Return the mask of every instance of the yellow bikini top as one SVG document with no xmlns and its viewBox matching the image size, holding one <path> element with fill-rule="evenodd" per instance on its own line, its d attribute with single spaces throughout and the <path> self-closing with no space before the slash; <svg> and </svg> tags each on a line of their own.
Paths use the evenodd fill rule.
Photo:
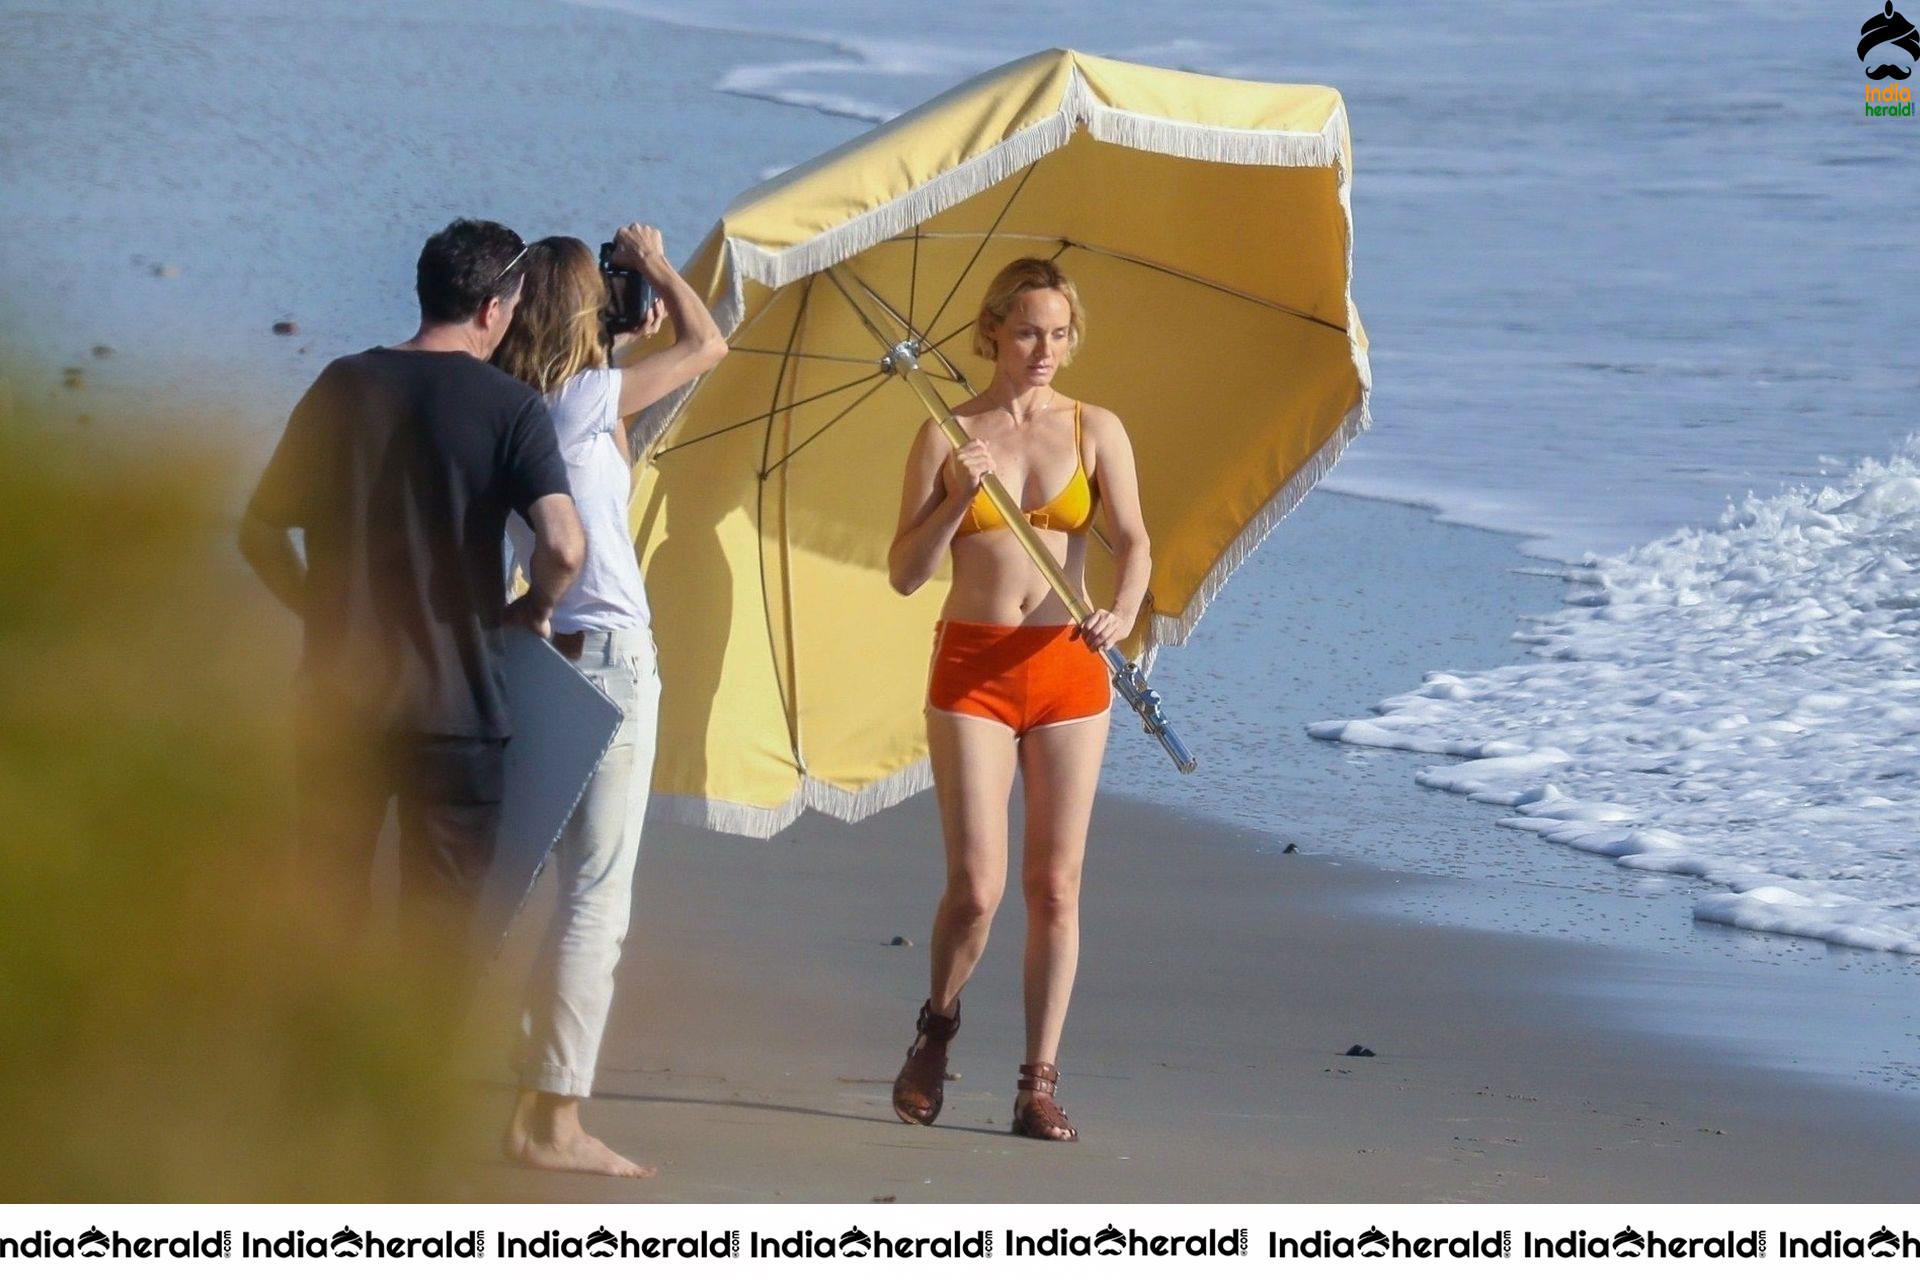
<svg viewBox="0 0 1920 1280">
<path fill-rule="evenodd" d="M 1081 452 L 1081 402 L 1075 402 L 1074 437 L 1075 471 L 1062 490 L 1039 508 L 1022 510 L 1034 528 L 1066 531 L 1070 533 L 1082 532 L 1091 523 L 1095 500 L 1090 480 L 1085 470 Z M 956 536 L 964 536 L 987 530 L 1005 527 L 1005 523 L 983 488 L 976 493 L 958 528 Z"/>
</svg>

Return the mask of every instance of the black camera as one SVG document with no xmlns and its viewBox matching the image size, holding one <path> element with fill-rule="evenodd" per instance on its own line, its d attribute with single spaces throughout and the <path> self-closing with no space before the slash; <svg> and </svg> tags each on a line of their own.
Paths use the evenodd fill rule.
<svg viewBox="0 0 1920 1280">
<path fill-rule="evenodd" d="M 639 330 L 644 325 L 647 313 L 657 298 L 653 286 L 640 271 L 613 265 L 614 243 L 606 242 L 600 247 L 599 266 L 608 286 L 609 304 L 600 317 L 609 337 Z"/>
</svg>

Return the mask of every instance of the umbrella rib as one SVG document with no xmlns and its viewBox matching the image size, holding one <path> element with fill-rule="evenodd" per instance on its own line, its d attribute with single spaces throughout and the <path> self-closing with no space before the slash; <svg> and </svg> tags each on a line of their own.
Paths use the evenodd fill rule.
<svg viewBox="0 0 1920 1280">
<path fill-rule="evenodd" d="M 1348 330 L 1345 325 L 1333 322 L 1305 311 L 1242 291 L 1201 276 L 1133 255 L 1064 237 L 1031 233 L 1005 233 L 999 237 L 1005 240 L 1022 240 L 1059 243 L 1060 247 L 1052 257 L 1057 259 L 1069 247 L 1147 268 L 1345 334 Z M 987 231 L 927 232 L 926 237 L 962 239 L 980 237 L 983 244 L 996 233 L 991 228 Z M 937 347 L 955 335 L 950 334 L 932 345 Z"/>
<path fill-rule="evenodd" d="M 880 383 L 870 388 L 841 410 L 797 445 L 767 467 L 761 478 L 765 479 L 767 475 L 783 466 L 803 449 L 852 412 L 869 397 L 884 387 L 887 383 Z"/>
<path fill-rule="evenodd" d="M 942 363 L 959 377 L 944 379 L 956 382 L 977 394 L 971 383 L 942 349 L 944 344 L 972 328 L 976 322 L 968 320 L 937 340 L 927 342 L 924 349 L 938 354 Z M 1049 258 L 1049 262 L 1054 261 L 1065 252 L 1072 242 L 1055 237 L 1012 235 L 1006 238 L 1049 240 L 1058 239 L 1059 246 Z M 935 236 L 944 233 L 928 233 Z M 942 377 L 933 373 L 932 377 Z"/>
<path fill-rule="evenodd" d="M 909 300 L 907 312 L 907 326 L 910 334 L 916 332 L 912 319 L 915 309 L 917 290 L 917 274 L 919 250 L 921 237 L 921 225 L 915 222 L 909 281 Z"/>
<path fill-rule="evenodd" d="M 926 231 L 921 233 L 927 239 L 969 239 L 992 234 L 991 232 L 960 230 L 953 231 Z M 1023 240 L 1062 243 L 1065 239 L 1057 235 L 1029 232 L 1006 232 L 1000 238 L 1011 240 Z M 903 235 L 895 235 L 882 243 L 902 242 L 907 238 Z"/>
<path fill-rule="evenodd" d="M 1206 278 L 1126 253 L 1076 241 L 1066 241 L 1062 249 L 1069 247 L 1143 267 L 1312 323 L 1343 334 L 1348 332 L 1346 325 L 1332 322 L 1310 313 L 1259 297 Z"/>
<path fill-rule="evenodd" d="M 867 295 L 893 319 L 904 327 L 909 338 L 918 340 L 925 337 L 913 327 L 910 317 L 904 316 L 849 266 L 845 266 L 846 272 Z M 946 380 L 969 386 L 961 372 L 943 352 L 939 352 L 932 347 L 923 344 L 922 350 L 933 351 L 949 371 Z"/>
<path fill-rule="evenodd" d="M 975 321 L 969 320 L 941 338 L 929 343 L 927 349 L 931 351 L 937 351 L 946 343 L 973 327 Z"/>
<path fill-rule="evenodd" d="M 846 356 L 784 351 L 778 349 L 742 346 L 728 343 L 728 354 L 746 353 L 796 359 L 828 361 L 856 364 L 871 367 L 876 363 L 873 359 Z"/>
<path fill-rule="evenodd" d="M 927 326 L 929 330 L 936 327 L 946 307 L 976 263 L 987 243 L 993 236 L 1041 161 L 1036 159 L 1024 170 L 1019 183 L 1015 187 L 975 249 L 966 266 L 955 279 L 951 288 Z"/>
<path fill-rule="evenodd" d="M 882 370 L 783 405 L 776 405 L 764 413 L 676 443 L 655 453 L 655 459 L 685 447 L 761 422 L 770 422 L 775 415 L 886 376 Z M 776 396 L 780 382 L 784 379 L 786 365 L 784 360 L 776 380 Z"/>
<path fill-rule="evenodd" d="M 1031 241 L 1057 244 L 1062 247 L 1056 250 L 1053 257 L 1057 257 L 1066 248 L 1081 243 L 1058 235 L 1035 233 L 1007 232 L 1000 234 L 1000 238 L 1006 240 Z M 916 228 L 916 235 L 923 235 L 927 239 L 969 239 L 994 235 L 992 231 L 970 231 L 920 232 Z M 896 235 L 881 243 L 897 243 L 907 239 L 902 235 Z"/>
<path fill-rule="evenodd" d="M 759 567 L 758 576 L 769 645 L 774 659 L 774 683 L 780 699 L 797 767 L 804 773 L 804 763 L 801 758 L 794 706 L 785 682 L 781 679 L 778 640 L 774 632 L 772 603 L 767 592 L 765 519 L 767 456 L 770 451 L 772 426 L 779 409 L 778 403 L 789 362 L 783 359 L 775 379 L 771 405 L 765 416 L 766 431 L 763 437 L 761 467 L 756 479 L 756 526 L 762 535 L 755 539 Z M 812 282 L 810 278 L 803 290 L 787 340 L 789 352 L 794 345 L 810 299 Z M 792 663 L 790 602 L 789 598 L 787 623 L 789 628 L 788 665 L 790 672 Z"/>
</svg>

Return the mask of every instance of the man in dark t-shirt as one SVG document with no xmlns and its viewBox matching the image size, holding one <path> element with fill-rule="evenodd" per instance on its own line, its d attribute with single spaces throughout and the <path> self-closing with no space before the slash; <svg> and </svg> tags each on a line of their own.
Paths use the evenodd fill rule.
<svg viewBox="0 0 1920 1280">
<path fill-rule="evenodd" d="M 585 543 L 547 409 L 533 389 L 486 363 L 509 325 L 520 288 L 521 238 L 498 224 L 460 219 L 429 239 L 418 262 L 421 330 L 407 342 L 340 358 L 328 366 L 295 409 L 243 518 L 240 547 L 263 581 L 305 621 L 299 741 L 302 846 L 313 869 L 338 876 L 334 887 L 356 916 L 365 913 L 371 858 L 390 797 L 400 801 L 403 912 L 418 926 L 460 931 L 491 859 L 498 824 L 503 748 L 512 731 L 502 685 L 503 625 L 518 624 L 545 633 L 553 606 L 580 569 Z M 509 511 L 521 514 L 536 532 L 529 593 L 507 607 L 502 535 Z M 288 533 L 297 527 L 304 534 L 304 561 Z"/>
</svg>

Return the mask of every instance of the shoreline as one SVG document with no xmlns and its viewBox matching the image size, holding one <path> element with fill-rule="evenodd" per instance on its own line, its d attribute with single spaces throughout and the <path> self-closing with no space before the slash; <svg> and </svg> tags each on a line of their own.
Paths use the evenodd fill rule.
<svg viewBox="0 0 1920 1280">
<path fill-rule="evenodd" d="M 1423 685 L 1431 671 L 1473 673 L 1539 659 L 1517 638 L 1535 619 L 1562 609 L 1569 584 L 1558 575 L 1542 573 L 1515 537 L 1438 522 L 1428 508 L 1337 493 L 1320 494 L 1293 514 L 1243 568 L 1186 647 L 1162 649 L 1155 681 L 1207 760 L 1193 778 L 1175 780 L 1137 734 L 1116 733 L 1103 788 L 1234 821 L 1263 833 L 1274 850 L 1290 841 L 1315 854 L 1337 851 L 1383 869 L 1430 873 L 1468 888 L 1408 907 L 1411 918 L 1493 927 L 1547 937 L 1593 936 L 1636 946 L 1675 962 L 1738 965 L 1745 956 L 1816 971 L 1843 968 L 1887 982 L 1920 978 L 1912 959 L 1695 922 L 1701 882 L 1692 876 L 1633 870 L 1614 860 L 1499 824 L 1509 811 L 1417 784 L 1416 775 L 1455 758 L 1311 738 L 1307 726 L 1319 720 L 1367 715 L 1380 700 Z"/>
</svg>

